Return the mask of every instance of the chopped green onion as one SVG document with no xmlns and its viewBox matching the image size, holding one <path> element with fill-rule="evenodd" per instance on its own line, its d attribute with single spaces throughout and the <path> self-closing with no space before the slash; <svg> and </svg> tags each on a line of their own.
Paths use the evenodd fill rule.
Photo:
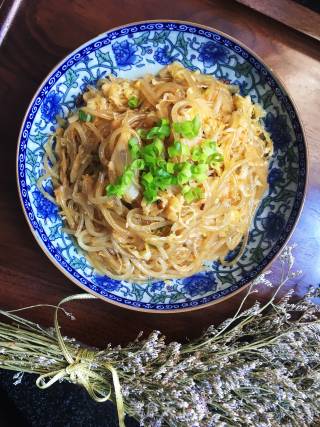
<svg viewBox="0 0 320 427">
<path fill-rule="evenodd" d="M 195 134 L 195 136 L 197 136 L 200 130 L 201 126 L 201 121 L 199 116 L 197 114 L 193 120 L 193 130 Z"/>
<path fill-rule="evenodd" d="M 193 161 L 201 161 L 205 160 L 205 156 L 203 154 L 202 150 L 200 146 L 197 146 L 193 148 L 192 152 L 191 157 Z"/>
<path fill-rule="evenodd" d="M 154 146 L 151 144 L 148 145 L 143 147 L 143 148 L 141 151 L 141 156 L 145 162 L 148 167 L 152 167 L 156 165 L 157 159 L 157 155 L 155 152 Z"/>
<path fill-rule="evenodd" d="M 185 157 L 189 157 L 190 155 L 190 149 L 188 145 L 182 142 L 181 145 L 181 156 Z"/>
<path fill-rule="evenodd" d="M 217 152 L 217 147 L 216 142 L 207 140 L 209 141 L 205 141 L 199 145 L 198 145 L 192 149 L 191 156 L 192 160 L 197 162 L 210 164 L 214 162 L 220 162 L 224 159 L 223 158 L 221 154 Z"/>
<path fill-rule="evenodd" d="M 162 119 L 156 124 L 158 125 L 154 127 L 150 129 L 150 130 L 147 134 L 146 139 L 152 139 L 156 137 L 161 138 L 159 139 L 164 139 L 164 138 L 169 136 L 170 134 L 170 129 L 169 120 L 167 119 Z"/>
<path fill-rule="evenodd" d="M 143 194 L 145 199 L 148 203 L 152 203 L 157 200 L 157 190 L 153 188 L 147 188 L 149 189 L 145 189 Z"/>
<path fill-rule="evenodd" d="M 128 142 L 129 148 L 131 148 L 135 146 L 139 146 L 139 143 L 137 138 L 135 137 L 131 137 Z"/>
<path fill-rule="evenodd" d="M 169 126 L 169 121 L 163 118 L 158 124 L 147 133 L 146 137 L 149 138 L 151 132 L 153 142 L 143 146 L 139 143 L 139 139 L 135 137 L 131 137 L 128 142 L 128 146 L 132 161 L 126 168 L 122 176 L 118 178 L 114 184 L 109 184 L 106 189 L 108 195 L 122 197 L 135 176 L 137 171 L 142 171 L 140 175 L 140 181 L 144 198 L 147 203 L 151 203 L 158 199 L 159 192 L 167 189 L 173 185 L 179 185 L 182 193 L 187 203 L 199 200 L 203 197 L 203 190 L 198 187 L 194 187 L 195 183 L 201 183 L 207 179 L 210 166 L 214 167 L 223 160 L 223 156 L 217 151 L 217 147 L 214 141 L 207 140 L 193 148 L 191 152 L 188 144 L 180 141 L 176 141 L 168 147 L 167 152 L 170 161 L 166 160 L 165 146 L 163 138 L 167 131 L 162 132 L 161 128 Z M 146 134 L 145 129 L 139 129 L 137 132 L 141 135 Z M 172 161 L 171 158 L 178 158 L 179 162 Z M 192 122 L 197 124 L 195 120 Z"/>
<path fill-rule="evenodd" d="M 158 189 L 154 181 L 152 174 L 148 172 L 148 173 L 142 175 L 142 179 L 143 193 L 145 199 L 148 203 L 152 203 L 153 202 L 157 199 Z"/>
<path fill-rule="evenodd" d="M 142 156 L 147 155 L 151 155 L 155 157 L 156 154 L 155 151 L 153 143 L 146 145 L 142 148 L 141 152 Z"/>
<path fill-rule="evenodd" d="M 122 176 L 118 177 L 115 183 L 113 184 L 109 184 L 106 188 L 107 195 L 119 197 L 119 198 L 123 196 L 127 188 L 130 184 L 132 181 L 134 176 L 134 172 L 132 171 L 130 166 L 127 166 Z"/>
<path fill-rule="evenodd" d="M 218 164 L 216 163 L 221 163 L 224 159 L 224 158 L 222 154 L 217 152 L 218 153 L 213 154 L 209 159 L 209 163 L 211 167 L 214 167 Z"/>
<path fill-rule="evenodd" d="M 191 188 L 189 186 L 185 186 L 188 188 L 184 188 L 182 191 L 182 193 L 187 203 L 192 203 L 190 202 L 201 200 L 199 199 L 203 198 L 203 192 L 201 188 L 197 187 Z"/>
<path fill-rule="evenodd" d="M 204 154 L 208 157 L 212 155 L 217 152 L 216 147 L 216 143 L 213 141 L 211 141 L 207 140 L 209 141 L 204 141 L 201 145 L 202 150 Z"/>
<path fill-rule="evenodd" d="M 131 137 L 128 142 L 129 151 L 133 160 L 137 159 L 138 155 L 139 157 L 140 149 L 138 139 L 134 137 Z"/>
<path fill-rule="evenodd" d="M 140 137 L 142 139 L 146 139 L 148 131 L 146 129 L 140 128 L 138 130 L 137 128 L 137 133 Z"/>
<path fill-rule="evenodd" d="M 157 184 L 161 189 L 165 189 L 169 187 L 168 186 L 172 185 L 174 176 L 170 173 L 164 168 L 161 168 L 157 170 L 155 174 L 155 179 Z"/>
<path fill-rule="evenodd" d="M 139 99 L 135 96 L 131 96 L 133 97 L 130 97 L 128 101 L 128 105 L 130 109 L 134 109 L 137 108 L 139 104 Z"/>
<path fill-rule="evenodd" d="M 149 168 L 153 169 L 159 167 L 163 161 L 165 163 L 164 158 L 160 157 L 164 150 L 164 145 L 161 139 L 157 138 L 150 144 L 144 146 L 141 151 L 141 156 L 145 162 L 148 167 Z"/>
<path fill-rule="evenodd" d="M 82 110 L 79 110 L 78 115 L 79 116 L 79 120 L 85 122 L 89 122 L 93 121 L 94 118 L 95 117 L 88 113 L 86 113 Z"/>
<path fill-rule="evenodd" d="M 144 173 L 142 176 L 142 181 L 144 181 L 149 184 L 153 182 L 154 179 L 152 174 L 149 171 L 148 173 Z"/>
<path fill-rule="evenodd" d="M 144 160 L 140 159 L 135 159 L 131 164 L 130 166 L 131 170 L 143 170 L 145 166 L 145 164 Z"/>
<path fill-rule="evenodd" d="M 165 118 L 163 118 L 159 121 L 158 125 L 169 125 L 170 123 L 169 119 Z"/>
<path fill-rule="evenodd" d="M 183 162 L 182 165 L 182 169 L 181 167 L 180 174 L 181 172 L 189 176 L 190 177 L 192 176 L 191 167 L 192 169 L 192 164 L 188 162 Z"/>
<path fill-rule="evenodd" d="M 167 151 L 170 158 L 172 158 L 180 156 L 182 151 L 181 144 L 179 141 L 176 141 L 172 144 L 174 145 L 169 146 Z"/>
<path fill-rule="evenodd" d="M 208 164 L 200 164 L 202 163 L 195 165 L 191 166 L 192 178 L 198 182 L 202 182 L 206 180 L 208 176 L 208 172 L 209 168 Z"/>
<path fill-rule="evenodd" d="M 134 174 L 130 167 L 127 169 L 126 169 L 124 173 L 120 179 L 120 181 L 121 185 L 125 186 L 125 190 L 127 186 L 129 186 L 133 178 Z"/>
<path fill-rule="evenodd" d="M 167 161 L 162 157 L 160 158 L 158 158 L 155 165 L 158 169 L 166 169 Z"/>
<path fill-rule="evenodd" d="M 191 188 L 190 185 L 185 185 L 183 186 L 181 191 L 183 195 L 187 193 Z"/>
<path fill-rule="evenodd" d="M 175 163 L 169 162 L 167 162 L 166 165 L 166 169 L 168 173 L 173 174 L 174 174 L 175 170 Z"/>
<path fill-rule="evenodd" d="M 191 139 L 195 138 L 198 134 L 201 126 L 201 122 L 199 117 L 197 114 L 192 121 L 175 122 L 173 125 L 174 131 L 182 135 L 183 137 Z"/>
<path fill-rule="evenodd" d="M 192 166 L 190 163 L 186 162 L 182 163 L 181 164 L 180 171 L 178 172 L 177 177 L 177 181 L 179 185 L 181 185 L 185 184 L 189 181 L 192 176 L 192 174 L 191 170 Z"/>
<path fill-rule="evenodd" d="M 121 197 L 122 195 L 122 191 L 121 191 L 119 186 L 115 184 L 109 184 L 106 188 L 107 195 L 110 196 L 114 196 Z"/>
<path fill-rule="evenodd" d="M 156 138 L 152 144 L 155 150 L 156 152 L 157 150 L 158 155 L 161 155 L 164 150 L 164 145 L 162 140 L 157 138 L 157 140 Z"/>
</svg>

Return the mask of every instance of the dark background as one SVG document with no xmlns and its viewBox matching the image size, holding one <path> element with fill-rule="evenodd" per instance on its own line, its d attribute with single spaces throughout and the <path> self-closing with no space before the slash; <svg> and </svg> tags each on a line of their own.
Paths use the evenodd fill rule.
<svg viewBox="0 0 320 427">
<path fill-rule="evenodd" d="M 31 426 L 40 427 L 118 427 L 116 410 L 111 402 L 97 403 L 92 400 L 84 389 L 69 383 L 58 383 L 49 389 L 44 391 L 38 389 L 35 384 L 36 376 L 28 374 L 23 375 L 21 384 L 14 386 L 13 372 L 3 371 L 0 374 L 0 427 L 27 427 Z M 140 425 L 134 420 L 126 416 L 126 427 L 137 427 Z"/>
<path fill-rule="evenodd" d="M 320 13 L 320 2 L 317 0 L 294 0 L 295 2 L 300 4 L 318 13 Z"/>
</svg>

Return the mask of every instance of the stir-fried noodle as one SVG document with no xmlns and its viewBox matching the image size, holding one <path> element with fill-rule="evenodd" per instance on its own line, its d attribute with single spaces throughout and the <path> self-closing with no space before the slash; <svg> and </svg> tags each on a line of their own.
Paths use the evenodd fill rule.
<svg viewBox="0 0 320 427">
<path fill-rule="evenodd" d="M 163 68 L 157 76 L 149 75 L 133 81 L 112 77 L 100 80 L 97 88 L 89 87 L 79 100 L 83 105 L 65 121 L 60 121 L 61 125 L 46 144 L 45 167 L 46 172 L 39 182 L 40 189 L 44 180 L 51 176 L 56 195 L 52 199 L 59 207 L 66 226 L 65 230 L 74 236 L 90 261 L 100 272 L 114 278 L 129 280 L 163 279 L 185 277 L 202 269 L 205 261 L 217 259 L 224 263 L 226 254 L 241 244 L 238 257 L 242 254 L 247 242 L 249 227 L 255 211 L 266 189 L 269 158 L 272 153 L 272 143 L 260 120 L 264 113 L 261 107 L 238 93 L 238 88 L 197 72 L 192 72 L 175 63 Z"/>
</svg>

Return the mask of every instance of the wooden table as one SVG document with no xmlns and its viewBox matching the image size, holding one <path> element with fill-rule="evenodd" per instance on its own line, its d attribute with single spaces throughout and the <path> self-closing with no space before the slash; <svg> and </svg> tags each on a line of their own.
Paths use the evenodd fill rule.
<svg viewBox="0 0 320 427">
<path fill-rule="evenodd" d="M 308 286 L 320 283 L 320 82 L 320 43 L 236 2 L 228 0 L 138 0 L 105 1 L 101 0 L 60 0 L 56 1 L 38 0 L 5 0 L 0 13 L 3 19 L 12 6 L 16 8 L 11 15 L 11 24 L 1 30 L 3 35 L 8 29 L 0 50 L 0 105 L 1 135 L 0 174 L 1 189 L 0 206 L 0 307 L 5 308 L 16 308 L 39 303 L 56 304 L 62 297 L 79 292 L 78 288 L 64 277 L 44 255 L 32 236 L 21 209 L 16 187 L 15 170 L 15 160 L 17 139 L 22 119 L 29 102 L 41 81 L 55 64 L 76 47 L 100 33 L 113 27 L 133 21 L 164 18 L 188 20 L 211 26 L 237 38 L 256 52 L 284 81 L 300 112 L 305 127 L 309 151 L 310 169 L 308 191 L 303 213 L 290 242 L 298 242 L 296 267 L 303 270 L 301 278 L 293 284 L 297 296 L 303 294 Z M 125 343 L 136 336 L 140 330 L 149 331 L 159 328 L 168 338 L 181 340 L 197 336 L 207 325 L 218 321 L 233 313 L 242 297 L 241 293 L 225 301 L 202 310 L 174 315 L 163 315 L 138 313 L 100 301 L 73 303 L 71 308 L 77 318 L 77 323 L 61 319 L 64 332 L 92 344 L 103 345 L 110 341 L 114 344 Z M 46 325 L 52 325 L 52 311 L 48 308 L 34 310 L 27 314 L 33 319 Z M 260 299 L 268 298 L 271 289 L 261 289 Z M 276 277 L 278 270 L 277 263 L 273 263 Z"/>
</svg>

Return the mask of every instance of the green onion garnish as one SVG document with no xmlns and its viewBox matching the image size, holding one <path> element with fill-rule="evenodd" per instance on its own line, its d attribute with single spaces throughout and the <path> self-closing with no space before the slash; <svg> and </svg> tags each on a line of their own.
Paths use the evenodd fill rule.
<svg viewBox="0 0 320 427">
<path fill-rule="evenodd" d="M 110 184 L 106 187 L 106 191 L 108 196 L 114 196 L 119 197 L 119 198 L 123 196 L 127 188 L 130 184 L 131 183 L 134 176 L 134 173 L 130 166 L 127 166 L 123 174 L 119 177 L 118 178 L 114 184 Z"/>
<path fill-rule="evenodd" d="M 175 163 L 170 162 L 166 162 L 166 169 L 168 173 L 173 174 L 174 174 L 175 170 Z"/>
<path fill-rule="evenodd" d="M 170 129 L 169 120 L 167 119 L 162 119 L 156 124 L 158 125 L 150 129 L 146 136 L 146 139 L 152 139 L 158 137 L 156 138 L 164 139 L 164 138 L 169 136 L 170 134 Z"/>
<path fill-rule="evenodd" d="M 116 182 L 113 184 L 109 184 L 106 188 L 107 195 L 111 196 L 115 196 L 121 198 L 131 183 L 134 177 L 134 172 L 137 170 L 143 170 L 145 166 L 144 160 L 140 159 L 135 159 L 130 165 L 126 167 L 124 172 L 121 176 L 117 178 Z"/>
<path fill-rule="evenodd" d="M 208 157 L 216 153 L 217 151 L 216 143 L 213 141 L 205 141 L 201 144 L 201 148 L 204 154 Z"/>
<path fill-rule="evenodd" d="M 139 99 L 135 96 L 131 96 L 133 97 L 130 97 L 128 101 L 128 105 L 130 109 L 134 109 L 137 108 L 139 104 Z"/>
<path fill-rule="evenodd" d="M 192 170 L 192 164 L 188 163 L 189 162 L 185 162 L 180 164 L 180 170 L 177 175 L 177 181 L 179 185 L 181 185 L 185 184 L 190 181 L 191 177 L 192 177 L 192 173 L 191 168 Z"/>
<path fill-rule="evenodd" d="M 157 138 L 157 140 L 156 138 L 152 144 L 154 148 L 154 149 L 158 154 L 158 156 L 160 156 L 164 150 L 164 145 L 162 140 Z"/>
<path fill-rule="evenodd" d="M 181 156 L 184 157 L 189 157 L 190 155 L 190 149 L 188 145 L 182 142 L 181 145 Z"/>
<path fill-rule="evenodd" d="M 167 151 L 170 158 L 178 157 L 180 156 L 182 151 L 181 147 L 181 143 L 182 142 L 176 141 L 172 144 L 174 145 L 169 146 Z"/>
<path fill-rule="evenodd" d="M 169 186 L 173 184 L 174 182 L 175 177 L 171 174 L 165 169 L 158 169 L 156 173 L 155 180 L 158 187 L 162 190 L 166 190 Z"/>
<path fill-rule="evenodd" d="M 206 160 L 206 156 L 204 155 L 200 146 L 199 145 L 195 147 L 194 147 L 191 154 L 191 157 L 193 161 L 201 162 Z"/>
<path fill-rule="evenodd" d="M 128 146 L 132 162 L 125 170 L 122 176 L 118 178 L 114 184 L 109 184 L 106 189 L 108 195 L 122 197 L 134 178 L 137 171 L 141 171 L 140 178 L 140 183 L 143 191 L 143 196 L 147 203 L 151 203 L 158 199 L 159 192 L 168 189 L 171 185 L 179 186 L 182 193 L 187 203 L 199 200 L 203 197 L 203 190 L 195 185 L 205 181 L 208 177 L 209 169 L 216 167 L 218 163 L 223 162 L 223 155 L 217 151 L 217 144 L 213 141 L 207 140 L 197 145 L 190 150 L 189 145 L 181 141 L 176 141 L 167 148 L 167 153 L 165 147 L 164 138 L 170 135 L 169 119 L 161 119 L 159 123 L 148 131 L 144 129 L 138 129 L 137 132 L 141 138 L 154 140 L 147 145 L 140 145 L 137 137 L 131 137 L 128 142 Z M 187 129 L 191 130 L 193 135 L 199 131 L 200 124 L 199 118 L 195 117 L 192 121 L 179 123 L 182 127 L 179 132 L 183 135 L 187 135 Z"/>
<path fill-rule="evenodd" d="M 139 157 L 140 152 L 140 148 L 139 143 L 137 138 L 133 137 L 131 137 L 128 142 L 129 151 L 131 155 L 133 161 Z"/>
<path fill-rule="evenodd" d="M 158 189 L 154 180 L 154 179 L 153 175 L 149 172 L 142 174 L 141 181 L 143 188 L 143 194 L 145 199 L 148 203 L 152 203 L 153 202 L 157 199 Z"/>
<path fill-rule="evenodd" d="M 151 184 L 152 183 L 154 179 L 153 176 L 149 171 L 148 173 L 144 173 L 142 176 L 142 181 L 144 181 L 148 184 Z"/>
<path fill-rule="evenodd" d="M 130 166 L 132 170 L 143 170 L 145 166 L 145 164 L 144 160 L 140 159 L 135 159 L 131 164 Z"/>
<path fill-rule="evenodd" d="M 200 183 L 206 180 L 208 176 L 209 167 L 208 164 L 196 164 L 198 165 L 194 165 L 191 167 L 192 177 L 195 181 L 200 182 Z"/>
<path fill-rule="evenodd" d="M 137 132 L 141 139 L 146 139 L 148 131 L 146 129 L 140 128 L 136 130 L 138 131 Z"/>
<path fill-rule="evenodd" d="M 87 113 L 82 110 L 79 110 L 78 115 L 79 116 L 79 120 L 85 122 L 89 122 L 93 121 L 94 117 L 95 116 L 91 116 L 93 115 Z"/>
<path fill-rule="evenodd" d="M 202 189 L 198 187 L 191 188 L 190 186 L 186 186 L 182 189 L 182 193 L 187 203 L 191 203 L 191 202 L 200 200 L 203 196 L 204 195 Z"/>
<path fill-rule="evenodd" d="M 191 139 L 195 138 L 198 134 L 201 126 L 201 122 L 199 117 L 197 114 L 192 121 L 175 122 L 173 125 L 174 131 L 182 135 L 183 137 Z"/>
<path fill-rule="evenodd" d="M 217 152 L 211 156 L 210 155 L 209 162 L 210 166 L 213 168 L 219 163 L 221 163 L 224 159 L 223 155 L 222 154 Z"/>
<path fill-rule="evenodd" d="M 175 141 L 172 145 L 168 147 L 168 154 L 170 158 L 178 157 L 182 157 L 187 158 L 190 156 L 190 149 L 188 145 L 184 143 L 179 141 Z"/>
<path fill-rule="evenodd" d="M 198 145 L 192 149 L 191 155 L 191 159 L 196 162 L 209 164 L 212 167 L 216 166 L 219 162 L 223 161 L 223 157 L 217 150 L 217 146 L 215 142 L 213 141 L 204 141 L 202 144 Z"/>
</svg>

